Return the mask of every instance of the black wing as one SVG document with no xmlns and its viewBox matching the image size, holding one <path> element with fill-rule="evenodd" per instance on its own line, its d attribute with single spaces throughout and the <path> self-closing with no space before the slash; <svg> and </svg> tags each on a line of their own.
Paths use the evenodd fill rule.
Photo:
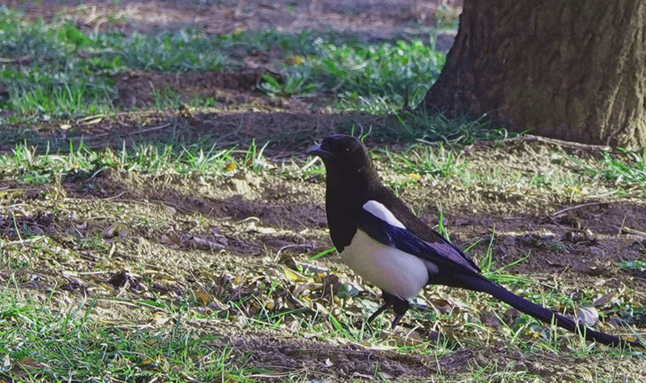
<svg viewBox="0 0 646 383">
<path fill-rule="evenodd" d="M 361 209 L 358 221 L 358 228 L 379 242 L 417 256 L 422 259 L 433 263 L 439 266 L 447 266 L 452 269 L 457 266 L 463 271 L 468 271 L 480 275 L 480 269 L 471 258 L 466 255 L 456 246 L 437 233 L 435 242 L 424 241 L 406 229 L 394 226 L 378 218 L 364 209 Z"/>
</svg>

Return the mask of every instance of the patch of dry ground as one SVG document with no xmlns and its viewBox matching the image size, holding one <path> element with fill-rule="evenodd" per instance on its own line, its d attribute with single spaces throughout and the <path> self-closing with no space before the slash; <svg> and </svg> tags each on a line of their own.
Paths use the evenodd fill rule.
<svg viewBox="0 0 646 383">
<path fill-rule="evenodd" d="M 262 72 L 255 70 L 248 70 L 246 71 L 229 73 L 223 72 L 199 73 L 193 72 L 173 74 L 155 73 L 131 73 L 117 78 L 117 88 L 118 94 L 115 103 L 128 109 L 136 107 L 141 108 L 149 107 L 154 104 L 153 91 L 162 91 L 169 89 L 186 99 L 205 99 L 211 97 L 217 102 L 226 105 L 233 102 L 227 100 L 227 96 L 232 97 L 243 97 L 256 90 Z M 232 96 L 222 92 L 224 91 L 235 92 Z M 243 100 L 235 100 L 240 105 Z"/>
<path fill-rule="evenodd" d="M 294 98 L 289 100 L 269 98 L 258 92 L 256 88 L 263 70 L 245 70 L 240 72 L 220 73 L 216 72 L 172 74 L 134 72 L 117 77 L 117 93 L 113 103 L 131 111 L 97 115 L 62 121 L 35 121 L 26 134 L 23 124 L 5 126 L 0 141 L 0 151 L 10 152 L 17 143 L 29 142 L 36 145 L 66 148 L 69 144 L 82 141 L 90 147 L 99 148 L 110 146 L 117 148 L 137 142 L 193 143 L 210 137 L 220 145 L 242 144 L 247 147 L 254 139 L 262 141 L 270 139 L 269 152 L 275 149 L 287 156 L 300 151 L 312 142 L 313 135 L 321 136 L 352 126 L 384 125 L 384 117 L 355 114 L 343 114 L 333 113 L 324 105 L 330 101 L 322 97 L 303 99 Z M 197 110 L 185 104 L 176 109 L 156 110 L 155 93 L 169 90 L 186 101 L 211 99 L 214 103 L 213 107 Z"/>
<path fill-rule="evenodd" d="M 257 109 L 263 110 L 263 105 L 279 105 L 278 110 L 276 106 L 268 106 L 266 111 L 238 111 L 241 105 L 236 105 L 233 111 L 205 112 L 196 112 L 187 107 L 176 110 L 131 112 L 92 116 L 78 120 L 62 122 L 38 122 L 26 134 L 23 126 L 4 126 L 4 137 L 0 142 L 0 151 L 11 152 L 15 145 L 25 143 L 37 146 L 44 150 L 49 142 L 50 148 L 59 148 L 64 151 L 69 149 L 70 142 L 76 144 L 82 141 L 89 148 L 99 149 L 108 146 L 120 151 L 125 143 L 128 147 L 134 143 L 160 143 L 193 145 L 197 142 L 206 142 L 206 147 L 215 144 L 223 147 L 238 145 L 242 148 L 248 148 L 254 140 L 258 143 L 269 142 L 265 152 L 269 157 L 284 158 L 295 154 L 300 155 L 304 149 L 313 143 L 315 137 L 323 137 L 329 134 L 342 131 L 346 132 L 353 127 L 365 127 L 366 132 L 373 127 L 384 127 L 387 119 L 381 116 L 300 111 L 300 104 L 296 103 L 284 108 L 283 102 L 264 99 Z"/>
<path fill-rule="evenodd" d="M 293 33 L 310 30 L 322 31 L 355 32 L 369 39 L 391 39 L 417 33 L 427 35 L 427 28 L 441 22 L 451 22 L 460 14 L 462 0 L 427 1 L 409 0 L 342 0 L 292 1 L 288 0 L 234 1 L 163 0 L 149 1 L 124 0 L 116 2 L 109 0 L 84 1 L 72 0 L 37 1 L 9 0 L 6 5 L 23 10 L 29 16 L 51 19 L 56 15 L 65 15 L 90 30 L 117 29 L 126 34 L 135 30 L 146 33 L 164 30 L 194 27 L 209 33 L 225 34 L 243 30 L 275 30 Z M 449 49 L 453 35 L 449 34 L 439 40 L 439 49 Z"/>
<path fill-rule="evenodd" d="M 409 314 L 399 330 L 365 342 L 340 336 L 328 315 L 345 316 L 349 322 L 361 323 L 380 300 L 378 290 L 364 284 L 333 254 L 311 262 L 308 258 L 331 246 L 325 224 L 322 178 L 295 172 L 290 176 L 240 170 L 218 176 L 166 174 L 157 175 L 107 170 L 92 177 L 79 175 L 64 178 L 52 186 L 36 186 L 13 181 L 0 183 L 1 200 L 0 233 L 3 239 L 17 244 L 3 247 L 3 252 L 16 264 L 34 264 L 35 268 L 0 273 L 2 284 L 14 278 L 24 295 L 45 297 L 53 293 L 52 303 L 64 308 L 80 301 L 85 294 L 98 297 L 93 314 L 103 322 L 126 327 L 133 323 L 167 327 L 176 316 L 162 308 L 148 306 L 145 301 L 192 302 L 189 316 L 182 325 L 217 336 L 213 347 L 232 347 L 250 366 L 272 371 L 263 377 L 279 380 L 291 376 L 328 377 L 334 379 L 380 377 L 416 380 L 426 378 L 457 380 L 476 371 L 520 377 L 529 374 L 552 380 L 565 376 L 591 382 L 613 371 L 623 378 L 635 373 L 630 359 L 615 358 L 608 364 L 595 359 L 603 354 L 581 360 L 558 357 L 537 349 L 538 355 L 521 354 L 506 347 L 505 329 L 496 318 L 486 327 L 468 325 L 473 321 L 488 321 L 477 294 L 443 287 L 430 288 L 420 296 L 421 306 Z M 444 219 L 454 241 L 463 248 L 483 238 L 470 252 L 479 259 L 487 249 L 487 236 L 495 226 L 496 239 L 493 245 L 494 270 L 531 253 L 528 259 L 509 268 L 505 272 L 532 276 L 533 292 L 552 291 L 576 301 L 603 298 L 596 307 L 608 316 L 599 329 L 616 334 L 624 331 L 612 324 L 617 314 L 612 302 L 646 303 L 644 274 L 616 267 L 615 261 L 640 258 L 646 251 L 644 238 L 619 232 L 618 227 L 646 228 L 646 208 L 642 200 L 608 200 L 587 206 L 577 206 L 586 199 L 572 200 L 559 195 L 541 199 L 529 191 L 513 200 L 474 197 L 477 193 L 487 196 L 490 191 L 467 188 L 462 193 L 448 194 L 451 178 L 436 178 L 431 185 L 411 182 L 400 189 L 402 197 L 414 206 L 421 207 L 421 217 L 432 226 L 438 222 L 439 210 L 431 201 L 442 202 Z M 520 163 L 537 150 L 511 152 L 518 143 L 471 149 L 469 165 L 483 172 L 500 167 L 500 154 L 507 153 L 505 160 Z M 356 287 L 359 295 L 342 301 L 334 296 L 341 283 Z M 44 234 L 46 238 L 22 245 L 15 228 L 20 227 L 22 233 Z M 432 354 L 439 331 L 454 351 Z M 568 351 L 573 336 L 561 333 L 559 347 Z M 442 312 L 461 313 L 442 320 L 429 320 L 427 316 Z M 292 310 L 300 311 L 275 322 L 271 316 Z M 501 318 L 512 318 L 515 314 L 500 303 Z M 393 347 L 407 345 L 414 351 L 404 354 Z M 385 177 L 399 177 L 382 164 Z M 531 335 L 521 334 L 523 341 L 532 342 Z M 574 209 L 559 213 L 568 202 Z"/>
</svg>

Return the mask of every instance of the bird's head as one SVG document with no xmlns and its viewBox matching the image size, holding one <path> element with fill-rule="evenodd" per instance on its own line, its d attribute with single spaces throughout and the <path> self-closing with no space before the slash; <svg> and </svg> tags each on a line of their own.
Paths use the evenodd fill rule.
<svg viewBox="0 0 646 383">
<path fill-rule="evenodd" d="M 359 171 L 371 165 L 371 161 L 366 148 L 357 138 L 347 135 L 336 134 L 328 136 L 319 144 L 313 145 L 306 150 L 307 154 L 321 157 L 329 171 L 331 167 L 339 167 L 346 170 L 350 173 Z"/>
</svg>

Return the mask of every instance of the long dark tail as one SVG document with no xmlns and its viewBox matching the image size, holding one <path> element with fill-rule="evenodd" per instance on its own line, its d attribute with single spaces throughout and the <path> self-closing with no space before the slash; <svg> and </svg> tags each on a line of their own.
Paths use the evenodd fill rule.
<svg viewBox="0 0 646 383">
<path fill-rule="evenodd" d="M 636 341 L 627 341 L 606 333 L 595 331 L 568 318 L 553 312 L 516 295 L 495 283 L 477 276 L 467 275 L 455 275 L 457 279 L 464 283 L 464 287 L 472 290 L 485 292 L 510 305 L 516 309 L 544 322 L 550 324 L 553 322 L 560 327 L 575 333 L 583 334 L 588 341 L 595 341 L 606 345 L 621 346 L 628 346 L 646 348 L 644 345 Z"/>
</svg>

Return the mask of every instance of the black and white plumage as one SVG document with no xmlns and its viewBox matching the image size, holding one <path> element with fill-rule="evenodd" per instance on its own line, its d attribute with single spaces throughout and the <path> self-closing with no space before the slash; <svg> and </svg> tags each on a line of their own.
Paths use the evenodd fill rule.
<svg viewBox="0 0 646 383">
<path fill-rule="evenodd" d="M 385 303 L 367 321 L 371 321 L 392 305 L 396 315 L 391 327 L 396 326 L 409 308 L 408 300 L 414 297 L 428 284 L 437 284 L 463 288 L 487 293 L 521 311 L 549 324 L 553 323 L 570 331 L 583 334 L 587 340 L 609 345 L 645 347 L 638 342 L 623 340 L 615 336 L 593 330 L 516 295 L 482 275 L 478 266 L 457 247 L 419 220 L 406 205 L 381 183 L 366 149 L 360 141 L 353 137 L 345 135 L 332 135 L 307 150 L 308 154 L 321 157 L 326 167 L 326 211 L 331 238 L 342 259 L 359 275 L 382 290 Z"/>
</svg>

